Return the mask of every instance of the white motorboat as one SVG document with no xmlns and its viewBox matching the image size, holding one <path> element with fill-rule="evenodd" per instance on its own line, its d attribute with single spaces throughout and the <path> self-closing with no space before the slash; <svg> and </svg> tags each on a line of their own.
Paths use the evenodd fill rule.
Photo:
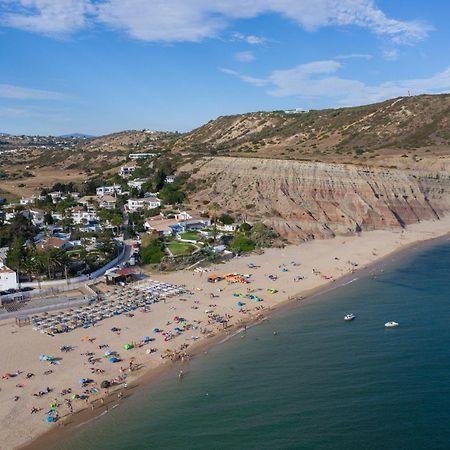
<svg viewBox="0 0 450 450">
<path fill-rule="evenodd" d="M 394 321 L 390 321 L 386 323 L 385 322 L 385 327 L 388 328 L 393 328 L 398 326 L 400 324 Z"/>
<path fill-rule="evenodd" d="M 355 315 L 350 313 L 350 314 L 345 315 L 344 318 L 345 321 L 350 321 L 354 320 L 356 316 Z"/>
</svg>

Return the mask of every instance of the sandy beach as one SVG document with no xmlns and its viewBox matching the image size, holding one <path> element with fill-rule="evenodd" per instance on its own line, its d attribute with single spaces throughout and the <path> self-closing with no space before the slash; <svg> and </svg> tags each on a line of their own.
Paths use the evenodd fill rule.
<svg viewBox="0 0 450 450">
<path fill-rule="evenodd" d="M 184 351 L 189 355 L 196 353 L 191 348 L 198 348 L 243 325 L 269 316 L 273 309 L 289 301 L 299 303 L 299 299 L 315 290 L 335 283 L 339 278 L 353 273 L 356 279 L 361 269 L 411 245 L 447 234 L 450 230 L 450 216 L 440 221 L 424 222 L 410 226 L 405 230 L 381 230 L 363 233 L 359 236 L 338 237 L 329 240 L 313 241 L 296 246 L 288 246 L 283 249 L 267 249 L 263 254 L 240 257 L 210 268 L 208 273 L 188 271 L 151 275 L 152 279 L 184 286 L 195 294 L 173 297 L 153 305 L 150 312 L 136 311 L 133 317 L 123 315 L 107 319 L 88 329 L 79 329 L 52 337 L 32 330 L 32 326 L 18 327 L 11 321 L 0 322 L 0 338 L 3 344 L 0 350 L 0 371 L 18 375 L 0 381 L 0 436 L 2 449 L 11 449 L 28 444 L 39 435 L 56 429 L 70 417 L 70 408 L 64 400 L 84 391 L 78 382 L 82 378 L 93 379 L 87 388 L 98 387 L 98 393 L 89 393 L 87 399 L 76 399 L 72 401 L 73 412 L 84 410 L 90 414 L 100 414 L 114 403 L 120 403 L 119 393 L 127 397 L 127 387 L 147 378 L 163 366 L 171 366 L 172 362 L 161 357 L 168 349 L 175 350 L 188 346 Z M 250 274 L 249 284 L 230 284 L 225 281 L 208 284 L 207 277 L 212 273 L 223 275 L 230 273 Z M 155 333 L 152 329 L 171 330 L 178 325 L 174 321 L 175 316 L 183 317 L 190 326 L 173 339 L 165 341 L 163 333 Z M 124 344 L 141 341 L 144 336 L 155 337 L 154 341 L 139 348 L 124 351 Z M 100 389 L 100 382 L 126 375 L 124 382 L 108 390 Z M 104 356 L 104 347 L 120 353 L 121 361 L 112 365 Z M 60 418 L 56 423 L 47 423 L 47 413 L 54 402 Z M 56 366 L 38 359 L 43 354 L 62 358 Z M 213 320 L 214 315 L 228 318 L 228 329 Z M 264 301 L 257 302 L 245 297 L 250 291 Z M 73 351 L 61 353 L 61 346 L 73 346 Z M 87 353 L 99 361 L 89 364 Z M 105 372 L 92 374 L 91 367 Z M 109 400 L 102 403 L 101 397 L 110 395 Z M 71 394 L 61 395 L 62 390 L 70 390 Z M 111 332 L 112 327 L 118 328 L 121 332 Z M 40 398 L 32 394 L 45 392 Z M 130 360 L 135 370 L 129 371 Z M 148 354 L 148 348 L 158 349 Z M 245 304 L 238 307 L 238 300 Z M 31 414 L 33 408 L 39 411 Z"/>
</svg>

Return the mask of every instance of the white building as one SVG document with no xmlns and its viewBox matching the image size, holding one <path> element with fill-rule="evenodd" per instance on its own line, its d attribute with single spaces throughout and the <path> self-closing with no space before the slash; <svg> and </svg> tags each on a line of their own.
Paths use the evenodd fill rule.
<svg viewBox="0 0 450 450">
<path fill-rule="evenodd" d="M 300 114 L 309 112 L 309 110 L 305 110 L 301 108 L 293 108 L 295 109 L 285 110 L 284 113 L 287 114 Z"/>
<path fill-rule="evenodd" d="M 217 230 L 225 232 L 234 232 L 238 230 L 239 228 L 239 224 L 217 224 Z"/>
<path fill-rule="evenodd" d="M 159 156 L 159 153 L 132 153 L 127 156 L 132 160 L 135 160 L 146 159 L 154 157 Z"/>
<path fill-rule="evenodd" d="M 105 195 L 99 199 L 98 203 L 100 208 L 109 209 L 114 209 L 116 204 L 116 198 L 110 195 Z"/>
<path fill-rule="evenodd" d="M 17 289 L 18 287 L 17 275 L 15 271 L 6 267 L 1 261 L 0 263 L 0 291 L 3 291 L 11 289 Z"/>
<path fill-rule="evenodd" d="M 110 186 L 102 186 L 97 188 L 96 190 L 96 194 L 99 198 L 105 195 L 112 195 L 116 193 L 120 195 L 121 193 L 122 195 L 122 187 L 119 185 L 114 185 Z"/>
<path fill-rule="evenodd" d="M 171 184 L 175 182 L 175 176 L 171 175 L 170 175 L 168 176 L 167 176 L 165 180 L 166 182 L 167 183 Z"/>
<path fill-rule="evenodd" d="M 52 199 L 52 202 L 55 203 L 63 198 L 63 193 L 60 191 L 56 191 L 48 194 Z"/>
<path fill-rule="evenodd" d="M 34 203 L 34 202 L 36 198 L 34 197 L 28 198 L 22 197 L 20 200 L 20 205 L 28 205 Z"/>
<path fill-rule="evenodd" d="M 135 171 L 137 167 L 135 166 L 122 166 L 119 170 L 119 174 L 122 178 L 126 178 L 132 175 L 134 171 Z"/>
<path fill-rule="evenodd" d="M 30 209 L 29 212 L 32 223 L 34 226 L 41 227 L 44 225 L 45 221 L 45 211 L 37 209 Z"/>
<path fill-rule="evenodd" d="M 138 178 L 127 182 L 128 187 L 136 189 L 141 190 L 143 185 L 149 180 L 147 179 Z"/>
<path fill-rule="evenodd" d="M 81 207 L 74 207 L 72 210 L 72 219 L 75 224 L 89 223 L 98 221 L 98 217 L 95 211 L 87 211 L 85 210 Z"/>
<path fill-rule="evenodd" d="M 132 212 L 141 209 L 153 209 L 158 208 L 161 204 L 161 200 L 156 197 L 145 197 L 147 198 L 129 199 L 127 202 L 127 209 Z"/>
</svg>

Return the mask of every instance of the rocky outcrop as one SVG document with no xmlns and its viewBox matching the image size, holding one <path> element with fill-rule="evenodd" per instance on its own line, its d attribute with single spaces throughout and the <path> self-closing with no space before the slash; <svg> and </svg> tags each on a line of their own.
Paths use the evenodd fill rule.
<svg viewBox="0 0 450 450">
<path fill-rule="evenodd" d="M 437 219 L 450 210 L 450 181 L 449 176 L 423 173 L 413 173 L 392 169 L 370 168 L 346 165 L 263 159 L 217 157 L 205 160 L 200 164 L 193 177 L 197 184 L 202 180 L 201 189 L 194 196 L 194 201 L 200 207 L 210 201 L 218 202 L 221 210 L 240 215 L 247 220 L 261 220 L 272 227 L 281 235 L 291 240 L 300 240 L 331 237 L 337 234 L 348 234 L 363 230 L 387 228 L 399 228 L 424 220 Z"/>
</svg>

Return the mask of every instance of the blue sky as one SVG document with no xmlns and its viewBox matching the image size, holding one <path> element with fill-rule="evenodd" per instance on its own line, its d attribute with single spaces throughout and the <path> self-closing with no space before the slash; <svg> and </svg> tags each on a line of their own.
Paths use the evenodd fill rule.
<svg viewBox="0 0 450 450">
<path fill-rule="evenodd" d="M 450 92 L 450 26 L 450 2 L 443 0 L 255 0 L 0 0 L 0 132 L 50 134 L 81 132 L 97 135 L 125 129 L 189 130 L 221 115 L 253 111 L 300 107 L 305 109 L 363 104 L 407 94 Z"/>
</svg>

